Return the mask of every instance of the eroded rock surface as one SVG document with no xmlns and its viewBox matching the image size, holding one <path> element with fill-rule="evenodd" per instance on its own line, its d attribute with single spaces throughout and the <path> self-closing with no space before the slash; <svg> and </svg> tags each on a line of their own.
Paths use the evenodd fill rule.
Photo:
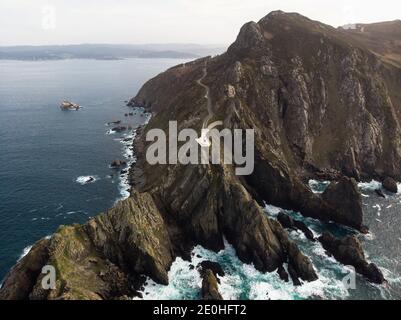
<svg viewBox="0 0 401 320">
<path fill-rule="evenodd" d="M 202 299 L 205 300 L 223 300 L 223 298 L 220 293 L 218 287 L 218 283 L 217 279 L 215 275 L 210 269 L 206 269 L 202 276 L 202 287 L 201 291 Z"/>
<path fill-rule="evenodd" d="M 401 180 L 401 97 L 398 92 L 401 85 L 401 70 L 370 51 L 358 37 L 299 15 L 276 11 L 256 22 L 246 24 L 226 53 L 212 58 L 208 57 L 174 67 L 147 82 L 129 104 L 143 107 L 153 115 L 147 126 L 138 131 L 134 146 L 137 162 L 130 172 L 130 180 L 133 186 L 131 197 L 108 212 L 91 220 L 86 225 L 61 227 L 50 240 L 37 244 L 32 251 L 13 268 L 0 292 L 3 297 L 50 299 L 113 299 L 135 295 L 145 275 L 162 284 L 168 283 L 167 272 L 173 260 L 179 256 L 189 259 L 192 248 L 197 245 L 216 251 L 224 248 L 224 237 L 234 247 L 239 258 L 246 263 L 251 263 L 262 272 L 278 272 L 285 282 L 289 276 L 283 267 L 286 263 L 294 285 L 302 285 L 302 281 L 315 281 L 317 275 L 309 258 L 305 256 L 279 223 L 269 218 L 262 208 L 263 201 L 326 222 L 333 221 L 365 232 L 360 196 L 354 180 L 391 177 Z M 199 133 L 207 117 L 212 121 L 221 121 L 226 129 L 254 129 L 254 171 L 248 176 L 237 176 L 233 165 L 150 165 L 146 160 L 146 132 L 155 128 L 167 132 L 170 119 L 178 122 L 178 130 L 191 127 Z M 358 265 L 358 270 L 374 282 L 380 282 L 381 278 L 374 266 L 365 264 L 360 250 L 346 244 L 344 249 L 356 258 L 350 261 Z M 54 265 L 57 271 L 57 289 L 50 292 L 41 290 L 39 269 L 46 263 Z M 314 194 L 305 183 L 306 178 L 329 177 L 334 180 L 323 195 Z M 204 292 L 214 292 L 208 296 L 218 297 L 214 273 L 209 270 Z M 212 111 L 208 108 L 205 97 L 205 87 L 209 88 Z M 339 260 L 346 261 L 347 254 L 335 251 Z M 342 243 L 326 241 L 336 248 Z"/>
<path fill-rule="evenodd" d="M 385 281 L 384 277 L 380 269 L 373 263 L 368 263 L 366 260 L 361 243 L 357 238 L 353 236 L 349 236 L 342 239 L 338 239 L 333 236 L 329 233 L 324 233 L 319 239 L 325 250 L 326 250 L 335 257 L 334 258 L 340 262 L 345 265 L 350 265 L 354 267 L 356 271 L 365 277 L 370 281 L 374 283 L 381 284 Z"/>
</svg>

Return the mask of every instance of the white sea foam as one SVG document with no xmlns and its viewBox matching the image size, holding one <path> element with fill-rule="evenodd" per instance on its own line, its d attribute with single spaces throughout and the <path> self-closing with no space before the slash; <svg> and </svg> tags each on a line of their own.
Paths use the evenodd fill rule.
<svg viewBox="0 0 401 320">
<path fill-rule="evenodd" d="M 225 241 L 225 249 L 217 253 L 207 250 L 200 246 L 195 247 L 192 253 L 192 258 L 190 262 L 177 258 L 174 262 L 168 274 L 170 281 L 168 286 L 159 285 L 148 278 L 143 293 L 143 299 L 199 299 L 202 281 L 198 271 L 190 266 L 196 267 L 201 261 L 208 260 L 215 261 L 221 264 L 226 273 L 225 277 L 220 277 L 219 290 L 225 300 L 247 299 L 260 300 L 270 299 L 275 300 L 287 300 L 306 299 L 312 297 L 331 298 L 346 297 L 348 293 L 338 275 L 342 273 L 347 274 L 347 269 L 331 258 L 327 256 L 319 243 L 309 242 L 315 254 L 319 254 L 324 262 L 330 267 L 317 270 L 319 279 L 311 283 L 305 282 L 301 287 L 294 287 L 291 281 L 287 283 L 281 280 L 276 272 L 270 273 L 261 273 L 252 265 L 242 263 L 236 255 L 234 248 Z"/>
<path fill-rule="evenodd" d="M 99 180 L 99 177 L 97 176 L 92 176 L 88 175 L 90 176 L 81 176 L 77 177 L 76 182 L 82 185 L 88 184 L 89 183 L 93 183 Z"/>
<path fill-rule="evenodd" d="M 376 236 L 370 231 L 369 233 L 361 235 L 362 236 L 364 240 L 369 241 L 375 240 L 376 238 Z"/>
<path fill-rule="evenodd" d="M 320 194 L 324 192 L 327 187 L 330 183 L 330 181 L 325 181 L 309 180 L 308 184 L 312 191 L 313 192 L 317 194 Z"/>
<path fill-rule="evenodd" d="M 149 300 L 170 299 L 197 299 L 197 293 L 201 287 L 201 277 L 196 269 L 190 270 L 190 262 L 184 260 L 180 258 L 177 258 L 172 265 L 168 275 L 170 280 L 168 286 L 164 286 L 156 283 L 150 279 L 146 279 L 145 288 L 142 293 L 143 295 L 143 299 Z"/>
<path fill-rule="evenodd" d="M 123 156 L 126 160 L 127 166 L 126 172 L 120 174 L 119 185 L 118 187 L 120 192 L 121 197 L 116 200 L 116 202 L 126 199 L 130 196 L 129 171 L 132 165 L 136 162 L 136 158 L 132 149 L 132 143 L 136 136 L 136 129 L 129 133 L 124 135 L 124 138 L 119 141 L 123 146 Z"/>
<path fill-rule="evenodd" d="M 375 180 L 370 181 L 372 182 L 364 182 L 358 183 L 358 187 L 363 190 L 366 191 L 374 191 L 381 188 L 382 186 L 383 185 L 379 182 Z"/>
<path fill-rule="evenodd" d="M 379 217 L 381 216 L 381 212 L 382 208 L 381 205 L 377 204 L 372 206 L 373 209 L 377 209 L 377 216 Z"/>
<path fill-rule="evenodd" d="M 111 135 L 116 133 L 116 131 L 111 129 L 109 129 L 106 133 L 106 135 Z"/>
<path fill-rule="evenodd" d="M 33 245 L 30 245 L 26 247 L 23 250 L 23 251 L 19 257 L 18 260 L 19 261 L 25 257 L 31 250 L 33 247 Z M 48 240 L 49 238 L 50 240 L 52 236 L 50 235 L 46 235 L 48 236 L 43 237 Z"/>
<path fill-rule="evenodd" d="M 285 210 L 279 207 L 267 204 L 265 204 L 264 210 L 271 216 L 276 217 L 279 213 L 284 211 Z"/>
<path fill-rule="evenodd" d="M 33 246 L 32 245 L 25 247 L 23 250 L 23 251 L 18 259 L 18 261 L 25 257 L 31 250 Z"/>
<path fill-rule="evenodd" d="M 126 132 L 119 141 L 123 146 L 123 156 L 126 160 L 127 166 L 126 172 L 120 175 L 119 184 L 120 198 L 116 199 L 115 203 L 128 198 L 130 195 L 129 172 L 129 170 L 136 161 L 137 160 L 133 151 L 132 146 L 133 142 L 136 137 L 137 133 L 136 129 Z M 143 108 L 136 108 L 137 111 L 144 113 L 144 126 L 148 123 L 151 118 L 151 114 L 146 112 Z M 112 132 L 108 134 L 115 133 Z"/>
</svg>

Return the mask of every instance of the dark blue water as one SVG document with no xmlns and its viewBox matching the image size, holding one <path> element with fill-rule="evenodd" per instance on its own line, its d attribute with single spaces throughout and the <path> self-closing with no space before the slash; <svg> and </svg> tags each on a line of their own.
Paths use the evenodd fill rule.
<svg viewBox="0 0 401 320">
<path fill-rule="evenodd" d="M 117 158 L 122 158 L 122 145 L 116 139 L 117 135 L 106 135 L 108 128 L 105 123 L 114 120 L 120 120 L 135 127 L 143 121 L 143 117 L 137 116 L 125 118 L 123 114 L 129 111 L 124 102 L 134 95 L 145 81 L 168 68 L 184 61 L 171 59 L 129 59 L 118 61 L 75 60 L 34 62 L 0 61 L 0 280 L 4 277 L 9 268 L 16 262 L 25 248 L 41 238 L 52 233 L 62 224 L 81 223 L 112 206 L 116 199 L 120 197 L 119 176 L 108 167 L 111 161 Z M 61 111 L 58 106 L 63 99 L 68 99 L 83 106 L 81 111 Z M 77 177 L 95 175 L 98 180 L 93 183 L 82 185 L 76 182 Z M 114 174 L 112 178 L 107 176 Z"/>
<path fill-rule="evenodd" d="M 119 134 L 107 135 L 106 121 L 121 120 L 134 128 L 145 120 L 138 111 L 135 117 L 123 117 L 129 111 L 124 102 L 135 94 L 145 81 L 171 66 L 183 62 L 179 60 L 130 59 L 119 61 L 74 60 L 43 62 L 26 62 L 0 61 L 0 280 L 18 259 L 26 248 L 42 237 L 52 234 L 61 224 L 81 223 L 112 206 L 121 195 L 119 174 L 109 168 L 110 161 L 122 157 L 123 147 L 118 140 Z M 378 198 L 374 191 L 380 184 L 373 182 L 361 185 L 366 223 L 370 228 L 371 234 L 365 237 L 360 237 L 369 259 L 382 269 L 388 281 L 387 285 L 380 286 L 372 285 L 358 275 L 356 289 L 345 289 L 341 281 L 348 269 L 326 255 L 320 244 L 309 242 L 300 232 L 291 232 L 290 236 L 312 260 L 319 275 L 319 280 L 296 288 L 280 280 L 276 273 L 262 274 L 250 265 L 241 263 L 230 245 L 217 254 L 196 246 L 191 263 L 178 258 L 171 267 L 169 286 L 156 285 L 150 279 L 144 291 L 146 299 L 199 299 L 201 280 L 198 272 L 190 267 L 205 259 L 218 261 L 226 271 L 226 276 L 221 279 L 220 291 L 226 299 L 307 299 L 317 297 L 328 299 L 401 299 L 401 235 L 400 231 L 401 193 L 394 195 L 387 194 L 387 199 Z M 302 218 L 298 213 L 286 212 L 304 221 L 318 235 L 328 229 L 338 235 L 347 231 L 337 227 L 324 225 L 312 219 Z M 85 107 L 81 111 L 63 112 L 57 106 L 65 97 Z M 98 179 L 93 183 L 82 185 L 76 182 L 77 177 L 90 175 Z M 267 205 L 266 211 L 273 220 L 280 209 Z M 316 192 L 324 190 L 325 184 L 315 183 Z"/>
</svg>

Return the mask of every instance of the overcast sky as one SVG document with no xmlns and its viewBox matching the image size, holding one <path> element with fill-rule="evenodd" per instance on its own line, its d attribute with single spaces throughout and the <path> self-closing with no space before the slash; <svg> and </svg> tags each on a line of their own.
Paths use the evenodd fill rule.
<svg viewBox="0 0 401 320">
<path fill-rule="evenodd" d="M 401 19 L 401 0 L 382 0 L 378 1 L 360 0 L 198 0 L 0 0 L 0 45 L 96 43 L 190 43 L 213 44 L 229 44 L 234 40 L 241 26 L 248 21 L 257 21 L 271 11 L 279 9 L 292 12 L 298 12 L 311 18 L 336 26 L 358 22 L 371 22 Z"/>
</svg>

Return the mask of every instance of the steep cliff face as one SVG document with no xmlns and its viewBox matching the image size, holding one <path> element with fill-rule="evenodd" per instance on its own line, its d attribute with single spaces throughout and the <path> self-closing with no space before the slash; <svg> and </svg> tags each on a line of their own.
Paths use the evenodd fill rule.
<svg viewBox="0 0 401 320">
<path fill-rule="evenodd" d="M 240 181 L 254 197 L 281 206 L 299 210 L 306 215 L 344 223 L 332 207 L 310 192 L 303 182 L 308 176 L 331 177 L 343 175 L 359 179 L 375 177 L 379 179 L 389 176 L 400 178 L 400 94 L 396 87 L 400 84 L 401 74 L 400 69 L 388 64 L 370 51 L 363 43 L 341 31 L 299 15 L 273 12 L 257 23 L 251 22 L 242 28 L 236 41 L 224 55 L 199 60 L 192 63 L 175 67 L 148 82 L 130 103 L 144 105 L 152 110 L 154 117 L 146 129 L 159 128 L 167 130 L 168 120 L 177 120 L 180 129 L 189 127 L 199 129 L 207 113 L 202 88 L 193 84 L 201 77 L 203 67 L 207 66 L 207 75 L 203 81 L 210 87 L 214 111 L 213 120 L 223 120 L 225 128 L 255 128 L 255 173 Z M 146 161 L 140 161 L 141 166 L 147 173 L 143 191 L 164 181 L 179 180 L 178 167 L 172 173 L 163 166 L 150 168 Z M 362 227 L 360 223 L 352 226 L 358 229 Z M 139 180 L 137 174 L 132 181 Z"/>
<path fill-rule="evenodd" d="M 34 253 L 29 254 L 12 270 L 0 292 L 0 298 L 113 298 L 133 295 L 140 284 L 141 275 L 146 275 L 161 283 L 168 282 L 167 272 L 175 256 L 188 257 L 194 245 L 199 244 L 212 250 L 223 249 L 223 237 L 234 247 L 239 258 L 264 272 L 278 271 L 285 279 L 283 264 L 287 264 L 294 283 L 317 280 L 317 276 L 311 261 L 304 255 L 278 222 L 268 218 L 261 206 L 263 202 L 298 211 L 305 215 L 325 221 L 332 221 L 364 231 L 361 201 L 354 178 L 401 178 L 401 149 L 400 142 L 401 93 L 397 89 L 401 83 L 401 70 L 371 51 L 359 37 L 295 14 L 273 12 L 258 22 L 247 23 L 241 30 L 237 39 L 224 55 L 201 59 L 172 68 L 146 83 L 130 104 L 144 106 L 153 112 L 152 119 L 139 135 L 134 144 L 138 160 L 130 175 L 133 188 L 131 197 L 107 213 L 90 221 L 84 226 L 63 227 L 45 244 L 38 244 L 43 256 L 34 266 L 32 276 L 27 277 Z M 255 168 L 250 176 L 237 176 L 232 165 L 217 164 L 189 165 L 150 165 L 145 158 L 147 146 L 146 133 L 155 128 L 168 132 L 169 121 L 178 121 L 178 130 L 190 128 L 200 131 L 206 119 L 222 121 L 224 129 L 255 129 Z M 48 294 L 40 290 L 38 271 L 46 263 L 56 266 L 58 273 L 57 289 Z M 311 192 L 305 182 L 310 177 L 341 178 L 321 196 Z M 338 207 L 336 199 L 348 195 L 348 201 Z M 209 89 L 210 107 L 205 98 L 205 88 Z M 24 288 L 23 295 L 17 296 L 18 287 Z M 88 286 L 82 283 L 91 279 Z"/>
<path fill-rule="evenodd" d="M 50 239 L 38 242 L 32 249 L 29 254 L 16 265 L 6 278 L 0 293 L 0 299 L 115 299 L 133 295 L 142 283 L 141 275 L 146 275 L 161 283 L 168 283 L 167 272 L 172 262 L 171 247 L 167 231 L 163 220 L 150 195 L 133 193 L 131 198 L 119 203 L 115 208 L 92 219 L 85 225 L 62 226 Z M 42 280 L 45 274 L 41 273 L 44 265 L 54 266 L 56 273 L 56 285 L 54 290 L 42 290 Z"/>
<path fill-rule="evenodd" d="M 219 114 L 228 122 L 240 121 L 245 125 L 253 125 L 261 131 L 258 138 L 266 140 L 265 144 L 273 152 L 282 152 L 281 158 L 293 168 L 299 171 L 306 169 L 313 170 L 334 169 L 355 177 L 388 176 L 400 177 L 400 125 L 400 92 L 396 89 L 400 84 L 400 69 L 389 64 L 366 48 L 363 40 L 359 41 L 359 37 L 310 20 L 297 14 L 287 14 L 280 12 L 273 12 L 257 23 L 248 23 L 242 28 L 236 41 L 225 54 L 208 60 L 208 76 L 205 80 L 211 87 L 217 119 Z M 180 111 L 184 113 L 183 119 L 188 119 L 186 112 L 200 116 L 202 111 L 193 96 L 202 88 L 194 88 L 190 85 L 199 75 L 204 59 L 189 65 L 179 66 L 168 71 L 146 84 L 134 101 L 149 106 L 156 114 L 160 110 Z M 227 88 L 231 88 L 231 93 L 227 95 Z M 239 119 L 231 118 L 235 114 Z"/>
</svg>

